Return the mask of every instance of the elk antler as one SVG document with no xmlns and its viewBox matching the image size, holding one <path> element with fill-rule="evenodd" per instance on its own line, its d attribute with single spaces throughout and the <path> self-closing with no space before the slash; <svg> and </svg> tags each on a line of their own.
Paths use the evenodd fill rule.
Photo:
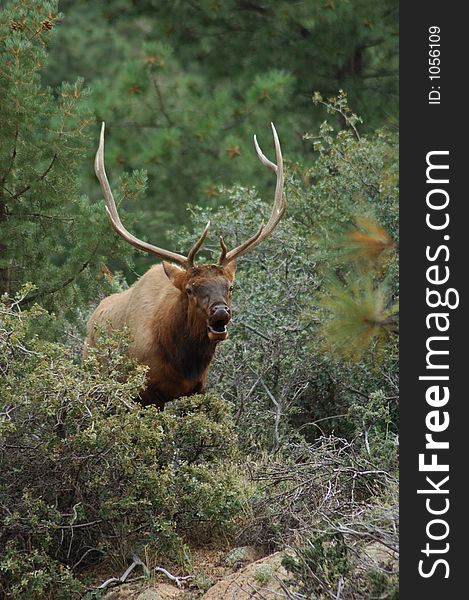
<svg viewBox="0 0 469 600">
<path fill-rule="evenodd" d="M 286 201 L 284 191 L 284 183 L 283 160 L 279 140 L 275 127 L 272 122 L 271 125 L 275 147 L 277 164 L 272 163 L 263 153 L 260 148 L 257 141 L 256 135 L 254 135 L 254 143 L 257 154 L 262 164 L 275 172 L 277 177 L 274 201 L 270 217 L 266 225 L 262 222 L 257 232 L 250 238 L 242 244 L 228 252 L 223 238 L 220 238 L 220 243 L 222 250 L 219 260 L 219 264 L 223 266 L 234 260 L 238 257 L 253 249 L 271 234 L 279 222 L 286 209 Z"/>
<path fill-rule="evenodd" d="M 104 196 L 106 204 L 106 210 L 112 226 L 117 233 L 126 241 L 137 248 L 155 255 L 165 260 L 180 264 L 185 268 L 189 268 L 193 266 L 196 254 L 202 245 L 207 235 L 210 224 L 210 220 L 198 240 L 192 247 L 187 256 L 181 255 L 155 246 L 141 240 L 132 235 L 123 225 L 120 219 L 112 192 L 106 175 L 104 163 L 104 138 L 105 124 L 103 121 L 101 130 L 99 146 L 95 158 L 95 172 L 100 183 Z"/>
</svg>

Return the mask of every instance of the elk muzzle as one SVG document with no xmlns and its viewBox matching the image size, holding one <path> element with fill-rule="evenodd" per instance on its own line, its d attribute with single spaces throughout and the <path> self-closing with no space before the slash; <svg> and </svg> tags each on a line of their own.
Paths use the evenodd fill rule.
<svg viewBox="0 0 469 600">
<path fill-rule="evenodd" d="M 231 318 L 231 310 L 229 306 L 223 303 L 218 303 L 210 307 L 210 314 L 208 322 L 208 336 L 211 340 L 220 341 L 227 339 L 228 335 L 228 331 L 227 326 Z"/>
</svg>

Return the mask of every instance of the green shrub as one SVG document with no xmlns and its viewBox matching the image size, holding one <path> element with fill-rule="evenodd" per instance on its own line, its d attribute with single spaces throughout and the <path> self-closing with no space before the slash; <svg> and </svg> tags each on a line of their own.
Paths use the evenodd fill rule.
<svg viewBox="0 0 469 600">
<path fill-rule="evenodd" d="M 398 578 L 398 565 L 396 557 L 392 553 L 379 550 L 370 543 L 354 543 L 343 534 L 336 531 L 310 535 L 295 547 L 295 552 L 284 557 L 282 563 L 291 574 L 289 585 L 297 594 L 299 598 L 325 600 L 331 597 L 331 593 L 345 600 L 368 600 L 372 598 L 380 598 L 388 600 L 395 600 L 399 599 Z M 372 557 L 373 551 L 380 559 Z"/>
<path fill-rule="evenodd" d="M 345 600 L 367 600 L 374 597 L 393 598 L 397 590 L 398 554 L 398 494 L 397 479 L 394 473 L 386 471 L 382 464 L 373 462 L 372 458 L 381 459 L 380 453 L 375 451 L 375 432 L 370 430 L 369 441 L 371 456 L 364 450 L 360 437 L 352 442 L 334 437 L 320 438 L 313 444 L 295 443 L 283 448 L 275 457 L 269 456 L 250 465 L 250 471 L 254 480 L 258 482 L 257 492 L 250 497 L 248 522 L 239 531 L 239 542 L 244 544 L 261 543 L 271 550 L 287 547 L 291 550 L 284 558 L 284 565 L 290 572 L 289 589 L 299 599 L 325 599 L 331 597 L 331 593 Z"/>
<path fill-rule="evenodd" d="M 44 551 L 24 549 L 21 544 L 17 544 L 11 540 L 4 549 L 1 556 L 0 566 L 1 588 L 5 598 L 18 598 L 22 600 L 70 600 L 79 598 L 83 589 L 83 584 L 74 577 L 71 571 L 58 561 L 53 559 Z"/>
<path fill-rule="evenodd" d="M 300 582 L 300 588 L 302 592 L 316 598 L 328 598 L 328 590 L 337 590 L 344 579 L 350 572 L 350 561 L 348 549 L 341 535 L 337 534 L 329 536 L 321 534 L 311 539 L 308 539 L 307 543 L 296 550 L 296 557 L 286 555 L 281 563 L 292 573 L 296 581 Z"/>
<path fill-rule="evenodd" d="M 103 558 L 112 558 L 116 568 L 121 567 L 131 554 L 145 550 L 161 561 L 182 560 L 187 555 L 185 544 L 192 540 L 198 543 L 229 535 L 231 518 L 240 510 L 241 482 L 227 462 L 236 460 L 236 437 L 229 407 L 213 393 L 179 399 L 162 412 L 153 407 L 142 408 L 133 401 L 144 380 L 145 368 L 134 364 L 123 355 L 127 339 L 121 333 L 108 336 L 97 350 L 92 351 L 84 365 L 77 363 L 69 350 L 62 345 L 43 342 L 33 333 L 38 322 L 52 318 L 38 307 L 21 313 L 18 301 L 0 304 L 0 366 L 2 377 L 0 384 L 1 409 L 0 426 L 0 516 L 3 526 L 0 535 L 0 588 L 6 598 L 68 598 L 77 588 L 80 571 Z"/>
</svg>

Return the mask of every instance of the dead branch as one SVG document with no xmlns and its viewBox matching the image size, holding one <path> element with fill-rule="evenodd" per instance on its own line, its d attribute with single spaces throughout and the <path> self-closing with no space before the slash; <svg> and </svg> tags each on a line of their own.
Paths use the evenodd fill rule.
<svg viewBox="0 0 469 600">
<path fill-rule="evenodd" d="M 153 573 L 159 572 L 166 576 L 167 578 L 176 583 L 177 587 L 181 588 L 183 582 L 194 578 L 192 575 L 184 576 L 176 576 L 170 573 L 169 571 L 162 567 L 154 567 L 151 571 L 145 563 L 137 556 L 133 555 L 131 564 L 119 578 L 113 577 L 109 578 L 95 589 L 106 589 L 120 585 L 126 582 L 129 576 L 137 566 L 141 567 L 144 573 L 144 577 L 149 577 L 152 571 Z"/>
</svg>

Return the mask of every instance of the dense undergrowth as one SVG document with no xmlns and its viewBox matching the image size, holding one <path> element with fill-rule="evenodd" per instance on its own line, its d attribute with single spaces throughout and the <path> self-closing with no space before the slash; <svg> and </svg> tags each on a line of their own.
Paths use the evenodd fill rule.
<svg viewBox="0 0 469 600">
<path fill-rule="evenodd" d="M 233 468 L 236 463 L 236 435 L 229 407 L 214 394 L 182 399 L 163 412 L 151 407 L 142 409 L 133 401 L 143 381 L 144 369 L 124 359 L 125 338 L 107 338 L 83 365 L 78 364 L 66 346 L 42 341 L 30 331 L 38 321 L 52 318 L 37 307 L 23 313 L 14 302 L 1 305 L 0 390 L 2 401 L 0 429 L 0 511 L 1 527 L 0 589 L 6 598 L 71 598 L 87 589 L 82 575 L 86 568 L 105 558 L 120 569 L 132 554 L 149 553 L 163 563 L 187 563 L 190 557 L 186 546 L 192 542 L 205 543 L 230 536 L 232 517 L 239 512 L 246 484 Z M 119 382 L 124 372 L 127 381 Z"/>
<path fill-rule="evenodd" d="M 33 333 L 38 321 L 52 318 L 38 307 L 22 312 L 17 301 L 1 304 L 1 460 L 0 481 L 1 539 L 0 584 L 4 598 L 77 598 L 93 587 L 86 571 L 103 561 L 120 572 L 132 555 L 152 556 L 156 564 L 190 566 L 190 546 L 211 543 L 255 544 L 270 550 L 288 547 L 294 550 L 284 561 L 291 575 L 292 598 L 327 598 L 333 590 L 340 590 L 343 598 L 397 597 L 398 517 L 397 513 L 396 436 L 381 430 L 390 421 L 384 395 L 376 393 L 363 411 L 352 406 L 347 417 L 357 427 L 351 440 L 321 431 L 314 441 L 297 434 L 281 442 L 274 452 L 252 453 L 247 458 L 238 441 L 231 405 L 214 392 L 173 401 L 163 413 L 151 407 L 142 408 L 133 401 L 144 377 L 144 369 L 125 358 L 126 335 L 111 336 L 80 366 L 66 345 L 46 343 Z M 365 442 L 362 429 L 366 419 L 369 423 Z"/>
</svg>

